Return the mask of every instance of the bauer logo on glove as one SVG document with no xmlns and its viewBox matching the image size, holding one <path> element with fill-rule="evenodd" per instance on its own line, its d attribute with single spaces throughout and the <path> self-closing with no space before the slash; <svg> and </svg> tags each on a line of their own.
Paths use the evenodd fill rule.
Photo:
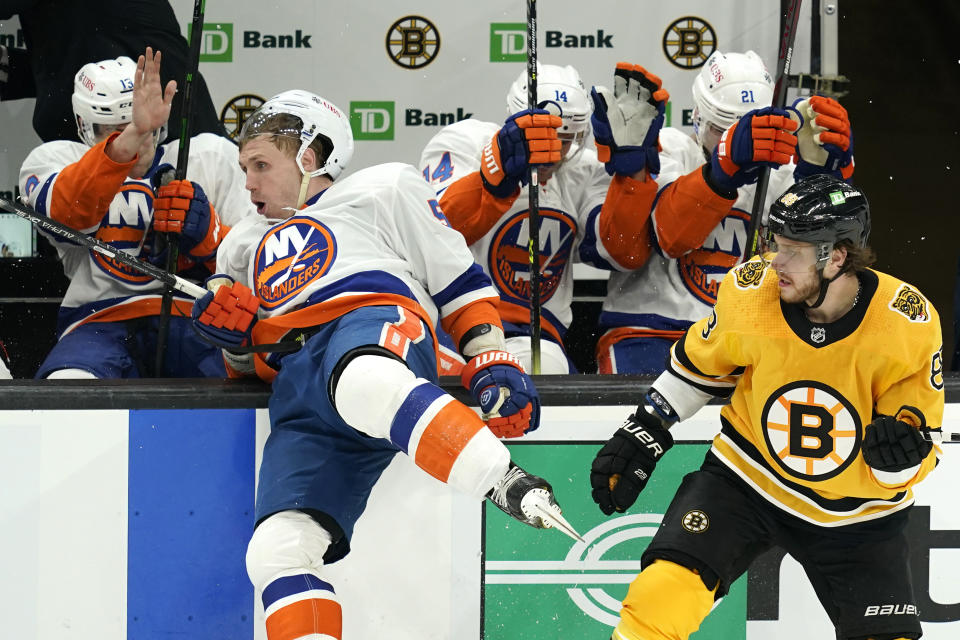
<svg viewBox="0 0 960 640">
<path fill-rule="evenodd" d="M 502 438 L 518 437 L 539 427 L 540 399 L 531 379 L 524 371 L 517 356 L 504 351 L 486 351 L 471 359 L 461 372 L 461 381 L 464 387 L 470 390 L 480 407 L 483 418 L 493 433 Z"/>
</svg>

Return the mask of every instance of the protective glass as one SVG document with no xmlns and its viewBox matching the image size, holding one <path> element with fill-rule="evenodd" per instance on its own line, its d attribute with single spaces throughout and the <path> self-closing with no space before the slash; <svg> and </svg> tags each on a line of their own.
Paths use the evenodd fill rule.
<svg viewBox="0 0 960 640">
<path fill-rule="evenodd" d="M 808 243 L 796 244 L 792 242 L 788 244 L 778 243 L 773 234 L 765 234 L 760 241 L 760 254 L 766 266 L 771 267 L 779 273 L 810 273 L 815 270 L 818 262 L 816 246 Z"/>
<path fill-rule="evenodd" d="M 299 139 L 303 128 L 303 123 L 301 119 L 291 114 L 281 112 L 257 111 L 245 121 L 240 133 L 239 139 L 243 140 L 260 135 L 274 135 Z"/>
<path fill-rule="evenodd" d="M 721 137 L 726 129 L 722 128 L 718 125 L 708 121 L 701 117 L 698 107 L 695 106 L 692 117 L 695 134 L 700 144 L 708 153 L 712 153 L 719 143 Z"/>
</svg>

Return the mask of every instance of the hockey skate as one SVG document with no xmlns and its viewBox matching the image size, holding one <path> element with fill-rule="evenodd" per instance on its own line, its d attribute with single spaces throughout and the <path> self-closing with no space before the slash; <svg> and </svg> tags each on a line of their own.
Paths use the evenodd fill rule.
<svg viewBox="0 0 960 640">
<path fill-rule="evenodd" d="M 500 481 L 488 492 L 487 497 L 500 509 L 518 521 L 536 528 L 555 528 L 576 540 L 583 541 L 581 537 L 561 515 L 561 510 L 554 497 L 551 485 L 544 479 L 526 472 L 511 461 L 508 471 Z"/>
</svg>

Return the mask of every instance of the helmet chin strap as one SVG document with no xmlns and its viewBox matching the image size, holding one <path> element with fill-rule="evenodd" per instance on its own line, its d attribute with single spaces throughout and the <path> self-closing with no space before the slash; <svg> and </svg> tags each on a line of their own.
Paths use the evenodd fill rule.
<svg viewBox="0 0 960 640">
<path fill-rule="evenodd" d="M 296 207 L 297 210 L 301 209 L 306 201 L 307 197 L 307 190 L 311 177 L 308 173 L 303 173 Z"/>
<path fill-rule="evenodd" d="M 823 277 L 823 268 L 819 268 L 817 272 L 820 279 L 820 289 L 819 294 L 816 300 L 813 304 L 808 304 L 804 301 L 800 303 L 804 308 L 806 310 L 811 310 L 820 306 L 824 301 L 829 285 L 841 275 L 841 273 L 836 274 L 834 277 L 828 279 Z"/>
</svg>

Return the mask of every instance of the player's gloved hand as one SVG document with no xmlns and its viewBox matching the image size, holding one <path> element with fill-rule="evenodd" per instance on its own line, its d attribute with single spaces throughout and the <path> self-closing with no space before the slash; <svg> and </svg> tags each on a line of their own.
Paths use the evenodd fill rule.
<svg viewBox="0 0 960 640">
<path fill-rule="evenodd" d="M 932 449 L 932 443 L 924 439 L 921 430 L 892 416 L 879 416 L 870 424 L 866 426 L 862 450 L 865 462 L 874 469 L 887 472 L 898 472 L 921 464 Z"/>
<path fill-rule="evenodd" d="M 159 232 L 179 234 L 180 248 L 191 256 L 201 260 L 209 259 L 214 255 L 229 227 L 222 225 L 219 217 L 200 186 L 193 182 L 185 180 L 174 180 L 168 184 L 157 188 L 157 197 L 154 202 L 154 213 L 153 226 Z"/>
<path fill-rule="evenodd" d="M 481 159 L 481 174 L 484 187 L 497 198 L 509 197 L 522 184 L 526 184 L 529 165 L 544 165 L 558 163 L 561 159 L 561 144 L 557 131 L 562 125 L 562 119 L 541 109 L 521 111 L 508 117 L 504 125 L 483 149 Z"/>
<path fill-rule="evenodd" d="M 796 150 L 797 138 L 792 132 L 798 128 L 798 123 L 791 119 L 785 110 L 769 107 L 748 112 L 724 132 L 712 155 L 706 177 L 717 192 L 735 192 L 739 187 L 757 182 L 761 167 L 766 166 L 774 169 L 790 161 Z"/>
<path fill-rule="evenodd" d="M 798 141 L 797 146 L 798 161 L 794 174 L 797 180 L 819 173 L 828 173 L 839 179 L 848 180 L 852 177 L 854 169 L 853 148 L 853 140 L 849 117 L 845 108 L 834 99 L 822 96 L 814 96 L 807 98 L 798 98 L 792 106 L 803 122 L 796 133 Z"/>
<path fill-rule="evenodd" d="M 669 96 L 668 92 L 661 88 L 662 80 L 638 65 L 621 62 L 616 65 L 613 92 L 602 86 L 595 86 L 591 90 L 594 109 L 591 119 L 599 160 L 604 163 L 608 174 L 631 175 L 645 168 L 651 173 L 655 174 L 660 172 L 658 136 L 664 121 L 665 106 Z"/>
<path fill-rule="evenodd" d="M 590 478 L 592 489 L 592 497 L 604 514 L 610 515 L 615 511 L 622 512 L 631 507 L 647 483 L 659 459 L 673 444 L 673 438 L 660 418 L 649 412 L 641 405 L 614 434 L 600 450 L 593 461 Z"/>
<path fill-rule="evenodd" d="M 259 300 L 250 288 L 223 274 L 216 274 L 205 280 L 205 286 L 211 291 L 194 302 L 191 315 L 195 329 L 214 343 L 225 348 L 244 346 L 248 343 L 260 304 Z"/>
<path fill-rule="evenodd" d="M 540 399 L 531 379 L 524 371 L 518 358 L 509 352 L 492 350 L 481 353 L 470 360 L 461 371 L 461 381 L 464 387 L 469 389 L 481 408 L 483 418 L 492 432 L 500 438 L 518 437 L 539 427 Z"/>
</svg>

